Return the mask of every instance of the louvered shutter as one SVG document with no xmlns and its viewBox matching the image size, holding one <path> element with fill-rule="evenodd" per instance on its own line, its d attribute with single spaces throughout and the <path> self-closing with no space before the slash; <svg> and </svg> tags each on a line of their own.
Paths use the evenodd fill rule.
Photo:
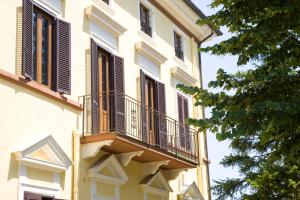
<svg viewBox="0 0 300 200">
<path fill-rule="evenodd" d="M 92 113 L 92 132 L 93 134 L 97 134 L 99 131 L 99 76 L 98 57 L 98 50 L 97 45 L 91 38 L 91 103 Z"/>
<path fill-rule="evenodd" d="M 177 96 L 178 108 L 178 113 L 179 129 L 179 135 L 176 136 L 177 139 L 179 136 L 180 147 L 185 148 L 185 139 L 184 124 L 183 107 L 183 98 L 179 95 Z"/>
<path fill-rule="evenodd" d="M 33 37 L 32 39 L 33 32 L 32 21 L 33 5 L 31 1 L 32 0 L 23 0 L 23 37 L 23 43 L 22 47 L 23 49 L 22 68 L 22 74 L 26 77 L 30 79 L 32 79 L 33 67 L 33 60 L 32 51 Z"/>
<path fill-rule="evenodd" d="M 66 94 L 70 94 L 71 90 L 71 27 L 70 23 L 64 21 L 59 19 L 55 19 L 54 22 L 54 70 L 55 74 L 54 81 L 54 88 L 57 92 Z"/>
<path fill-rule="evenodd" d="M 158 117 L 158 124 L 157 128 L 158 136 L 159 143 L 161 148 L 166 149 L 167 147 L 167 135 L 166 109 L 166 101 L 165 90 L 165 86 L 163 83 L 157 82 L 156 83 L 156 93 L 157 109 L 159 114 Z"/>
<path fill-rule="evenodd" d="M 142 139 L 144 142 L 148 142 L 147 126 L 146 109 L 145 89 L 145 75 L 143 71 L 141 69 L 140 72 L 140 80 L 141 98 L 141 125 Z"/>
<path fill-rule="evenodd" d="M 111 62 L 110 69 L 110 119 L 111 125 L 110 123 L 111 130 L 115 131 L 122 134 L 125 134 L 125 108 L 124 87 L 124 59 L 115 55 L 113 55 L 112 54 L 110 64 Z"/>
<path fill-rule="evenodd" d="M 189 127 L 186 122 L 186 120 L 187 120 L 189 116 L 188 111 L 188 100 L 184 98 L 183 100 L 183 104 L 184 112 L 183 111 L 184 117 L 184 121 L 185 127 L 184 126 L 185 131 L 185 134 L 186 146 L 185 146 L 187 151 L 189 151 L 191 146 L 190 141 L 191 143 L 191 140 L 189 132 Z"/>
<path fill-rule="evenodd" d="M 26 192 L 25 192 L 24 196 L 24 200 L 42 200 L 42 195 L 32 193 Z"/>
</svg>

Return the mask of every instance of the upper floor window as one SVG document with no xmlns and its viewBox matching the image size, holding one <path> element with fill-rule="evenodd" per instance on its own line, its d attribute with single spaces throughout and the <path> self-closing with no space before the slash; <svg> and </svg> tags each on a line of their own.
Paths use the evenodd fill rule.
<svg viewBox="0 0 300 200">
<path fill-rule="evenodd" d="M 140 4 L 140 16 L 141 30 L 151 37 L 152 37 L 152 31 L 150 21 L 150 13 L 149 9 L 144 6 L 145 5 Z"/>
<path fill-rule="evenodd" d="M 103 2 L 106 2 L 104 3 L 109 4 L 109 0 L 103 0 Z"/>
<path fill-rule="evenodd" d="M 174 33 L 174 41 L 175 53 L 176 57 L 177 57 L 182 60 L 184 60 L 183 49 L 183 41 L 182 36 L 175 32 Z"/>
<path fill-rule="evenodd" d="M 70 24 L 62 20 L 57 18 L 52 14 L 37 4 L 30 0 L 23 0 L 23 53 L 22 72 L 25 77 L 30 80 L 34 80 L 54 91 L 62 93 L 70 94 L 70 66 L 71 62 L 70 58 L 71 28 Z"/>
<path fill-rule="evenodd" d="M 35 7 L 32 16 L 32 24 L 33 28 L 32 41 L 32 57 L 33 61 L 32 72 L 32 78 L 38 82 L 42 84 L 51 88 L 52 58 L 52 28 L 53 18 L 46 13 L 36 8 Z"/>
</svg>

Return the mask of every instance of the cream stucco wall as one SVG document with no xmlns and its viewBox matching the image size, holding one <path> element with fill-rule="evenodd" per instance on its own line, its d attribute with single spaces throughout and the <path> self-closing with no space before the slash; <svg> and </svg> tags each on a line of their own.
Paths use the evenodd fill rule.
<svg viewBox="0 0 300 200">
<path fill-rule="evenodd" d="M 45 96 L 0 78 L 0 167 L 0 191 L 3 199 L 18 199 L 18 189 L 19 165 L 11 153 L 28 147 L 48 135 L 52 135 L 68 156 L 72 159 L 72 131 L 80 132 L 82 128 L 82 112 Z M 127 29 L 118 39 L 117 54 L 124 58 L 125 66 L 125 93 L 134 98 L 138 98 L 137 81 L 140 72 L 139 55 L 135 48 L 137 42 L 144 41 L 161 54 L 168 60 L 158 67 L 160 76 L 154 78 L 166 84 L 167 115 L 177 120 L 177 108 L 176 97 L 177 93 L 176 84 L 182 82 L 171 75 L 171 68 L 178 66 L 181 67 L 198 80 L 200 79 L 199 75 L 197 47 L 196 42 L 187 35 L 183 34 L 185 45 L 185 59 L 184 63 L 174 59 L 173 32 L 178 29 L 173 22 L 155 7 L 150 5 L 154 18 L 154 34 L 152 39 L 140 31 L 139 12 L 139 0 L 113 0 L 111 7 L 114 13 L 111 17 Z M 78 1 L 55 0 L 61 4 L 61 18 L 71 23 L 71 39 L 72 43 L 71 54 L 71 84 L 72 94 L 66 97 L 78 102 L 78 97 L 89 93 L 89 53 L 91 32 L 89 20 L 84 13 L 84 8 L 96 3 L 92 0 Z M 22 0 L 17 0 L 11 1 L 1 1 L 0 6 L 0 22 L 1 26 L 0 39 L 0 69 L 15 74 L 20 74 L 21 69 L 22 25 Z M 143 177 L 141 163 L 131 162 L 125 169 L 130 177 L 126 185 L 121 186 L 121 199 L 133 200 L 133 195 L 137 200 L 144 199 L 139 184 Z M 181 185 L 188 184 L 192 180 L 197 182 L 197 176 L 205 186 L 205 181 L 195 168 L 183 172 L 170 182 L 174 192 L 170 194 L 170 199 L 177 199 L 176 195 L 181 192 Z M 80 159 L 79 184 L 79 199 L 90 199 L 90 184 L 85 172 L 91 164 L 101 157 L 103 153 L 101 153 L 94 158 L 89 160 Z M 63 190 L 61 196 L 67 199 L 71 199 L 72 179 L 72 171 L 70 167 L 65 173 Z M 192 106 L 192 99 L 189 99 L 189 112 L 191 117 L 198 117 L 202 116 Z M 189 8 L 181 4 L 183 12 L 192 12 Z M 202 136 L 201 148 L 204 148 Z M 206 173 L 204 168 L 201 173 Z M 35 0 L 40 3 L 43 0 Z M 199 81 L 195 84 L 199 87 Z M 198 16 L 193 15 L 192 19 Z"/>
</svg>

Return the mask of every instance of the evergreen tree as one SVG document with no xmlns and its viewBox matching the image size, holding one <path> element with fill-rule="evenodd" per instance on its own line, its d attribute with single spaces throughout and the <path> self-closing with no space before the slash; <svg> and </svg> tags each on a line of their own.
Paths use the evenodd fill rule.
<svg viewBox="0 0 300 200">
<path fill-rule="evenodd" d="M 216 135 L 218 140 L 229 140 L 232 153 L 222 159 L 221 164 L 227 167 L 235 167 L 241 175 L 237 178 L 228 178 L 224 180 L 217 180 L 212 192 L 220 199 L 274 200 L 287 199 L 300 199 L 300 0 L 213 0 L 211 6 L 220 10 L 206 19 L 200 20 L 199 24 L 208 23 L 216 29 L 224 25 L 232 33 L 232 37 L 227 40 L 200 50 L 217 55 L 234 55 L 238 57 L 238 66 L 252 65 L 250 70 L 245 69 L 231 74 L 219 69 L 216 76 L 216 80 L 209 83 L 209 88 L 216 88 L 220 92 L 212 92 L 201 88 L 178 85 L 180 89 L 196 98 L 196 105 L 212 108 L 211 117 L 203 119 L 189 119 L 188 122 L 203 131 L 209 130 Z"/>
</svg>

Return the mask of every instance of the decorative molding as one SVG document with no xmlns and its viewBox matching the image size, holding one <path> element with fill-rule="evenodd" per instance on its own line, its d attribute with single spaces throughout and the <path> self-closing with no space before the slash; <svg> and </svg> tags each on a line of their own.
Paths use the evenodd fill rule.
<svg viewBox="0 0 300 200">
<path fill-rule="evenodd" d="M 133 152 L 119 154 L 115 154 L 115 155 L 119 161 L 124 167 L 128 165 L 133 158 L 133 157 L 137 156 L 141 156 L 144 152 L 145 151 L 137 151 Z"/>
<path fill-rule="evenodd" d="M 154 62 L 160 65 L 164 63 L 167 59 L 166 57 L 149 45 L 143 41 L 141 41 L 135 44 L 135 49 L 136 49 L 138 53 L 140 53 L 144 55 Z"/>
<path fill-rule="evenodd" d="M 179 80 L 189 85 L 193 85 L 197 83 L 197 79 L 195 78 L 180 67 L 176 66 L 178 67 L 175 67 L 171 68 L 171 74 Z"/>
<path fill-rule="evenodd" d="M 98 154 L 102 147 L 107 146 L 111 146 L 111 145 L 113 141 L 114 140 L 104 140 L 106 141 L 95 142 L 84 144 L 83 145 L 81 154 L 84 159 L 88 159 L 94 157 Z"/>
<path fill-rule="evenodd" d="M 36 92 L 40 94 L 48 97 L 56 101 L 58 101 L 75 109 L 81 111 L 83 110 L 83 106 L 81 104 L 74 101 L 64 96 L 63 96 L 57 92 L 55 92 L 34 81 L 27 81 L 25 77 L 13 74 L 10 73 L 0 69 L 0 78 L 4 79 L 15 84 L 28 89 Z"/>
<path fill-rule="evenodd" d="M 128 181 L 128 177 L 125 171 L 122 166 L 118 160 L 115 156 L 116 155 L 111 155 L 109 156 L 105 155 L 90 167 L 87 172 L 89 178 L 94 181 L 98 182 L 102 182 L 106 184 L 110 184 L 119 186 L 126 183 Z M 115 176 L 109 176 L 105 174 L 101 174 L 101 170 L 105 168 L 106 168 Z"/>
<path fill-rule="evenodd" d="M 182 194 L 178 195 L 180 200 L 186 200 L 195 199 L 204 200 L 204 199 L 198 187 L 194 181 L 193 183 L 186 188 L 184 188 Z"/>
<path fill-rule="evenodd" d="M 112 4 L 111 1 L 113 0 L 109 0 L 109 5 L 102 0 L 93 0 L 94 3 L 100 10 L 101 8 L 102 12 L 108 12 L 106 13 L 112 16 L 115 14 L 115 10 L 112 8 Z"/>
<path fill-rule="evenodd" d="M 163 165 L 167 165 L 169 162 L 169 160 L 162 160 L 164 161 L 159 161 L 146 163 L 142 164 L 144 172 L 144 175 L 155 174 L 159 168 Z"/>
<path fill-rule="evenodd" d="M 57 16 L 61 16 L 62 15 L 61 4 L 61 0 L 34 0 L 34 2 L 38 4 L 39 5 L 40 5 L 45 8 L 49 11 L 53 13 Z M 57 5 L 55 6 L 54 4 L 56 3 Z"/>
<path fill-rule="evenodd" d="M 156 174 L 147 176 L 141 181 L 140 185 L 142 189 L 146 194 L 148 193 L 161 196 L 166 196 L 170 193 L 168 192 L 173 192 L 173 191 L 168 182 L 164 177 L 160 171 L 159 170 Z M 160 184 L 160 187 L 157 187 L 157 185 L 153 185 L 153 182 Z"/>
<path fill-rule="evenodd" d="M 123 34 L 123 33 L 128 30 L 122 25 L 104 12 L 94 5 L 92 5 L 86 8 L 85 9 L 85 16 L 86 14 L 89 20 L 94 22 L 101 26 L 105 26 L 103 27 L 108 30 L 116 36 L 119 36 Z"/>
<path fill-rule="evenodd" d="M 41 140 L 33 145 L 22 151 L 14 152 L 15 155 L 17 160 L 19 161 L 21 165 L 28 166 L 33 168 L 37 168 L 54 172 L 58 172 L 58 173 L 62 172 L 66 170 L 72 165 L 72 161 L 71 160 L 64 152 L 51 135 L 49 135 L 49 136 Z M 36 152 L 41 155 L 47 158 L 48 159 L 44 159 L 40 156 L 35 154 Z"/>
</svg>

